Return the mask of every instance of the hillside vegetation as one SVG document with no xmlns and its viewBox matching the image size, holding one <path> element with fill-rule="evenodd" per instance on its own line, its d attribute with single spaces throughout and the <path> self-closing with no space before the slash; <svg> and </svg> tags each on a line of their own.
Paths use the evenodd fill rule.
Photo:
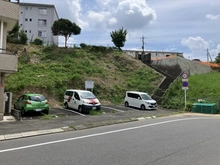
<svg viewBox="0 0 220 165">
<path fill-rule="evenodd" d="M 191 111 L 192 104 L 196 102 L 200 99 L 204 100 L 208 103 L 216 103 L 218 106 L 220 102 L 220 73 L 218 72 L 213 71 L 213 72 L 206 74 L 199 74 L 191 76 L 188 79 L 189 88 L 186 92 L 186 96 L 187 110 Z M 182 78 L 180 78 L 174 83 L 173 83 L 169 89 L 163 97 L 163 103 L 162 103 L 164 108 L 181 109 L 183 109 L 185 105 L 185 96 L 184 91 L 182 88 Z"/>
<path fill-rule="evenodd" d="M 62 104 L 64 91 L 69 88 L 76 89 L 85 89 L 85 81 L 94 81 L 94 87 L 93 91 L 98 98 L 100 99 L 102 104 L 109 104 L 111 103 L 122 104 L 125 95 L 125 91 L 132 90 L 143 91 L 152 94 L 157 88 L 163 77 L 157 72 L 147 66 L 140 61 L 133 58 L 121 52 L 115 51 L 111 48 L 92 46 L 88 46 L 82 49 L 80 48 L 60 48 L 53 46 L 49 47 L 25 45 L 15 45 L 9 44 L 8 49 L 18 51 L 18 72 L 7 76 L 5 82 L 5 92 L 13 92 L 13 99 L 24 93 L 42 93 L 47 97 L 52 107 L 53 106 L 61 106 Z"/>
</svg>

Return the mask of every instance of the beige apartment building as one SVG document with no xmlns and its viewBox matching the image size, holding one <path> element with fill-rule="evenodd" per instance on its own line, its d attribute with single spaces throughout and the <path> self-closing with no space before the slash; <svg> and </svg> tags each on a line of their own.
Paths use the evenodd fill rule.
<svg viewBox="0 0 220 165">
<path fill-rule="evenodd" d="M 11 52 L 9 51 L 11 50 L 6 50 L 6 44 L 7 32 L 12 30 L 18 21 L 19 19 L 19 5 L 16 3 L 11 3 L 10 0 L 0 0 L 0 120 L 3 120 L 4 112 L 4 107 L 6 99 L 5 94 L 4 88 L 5 84 L 4 82 L 5 76 L 16 72 L 17 71 L 17 67 L 18 59 L 17 55 Z"/>
</svg>

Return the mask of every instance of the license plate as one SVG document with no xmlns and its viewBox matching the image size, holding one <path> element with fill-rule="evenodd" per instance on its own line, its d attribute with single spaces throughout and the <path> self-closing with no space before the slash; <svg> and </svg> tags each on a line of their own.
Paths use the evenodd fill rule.
<svg viewBox="0 0 220 165">
<path fill-rule="evenodd" d="M 36 109 L 36 111 L 41 111 L 43 109 Z"/>
<path fill-rule="evenodd" d="M 93 110 L 97 109 L 95 108 L 97 107 L 92 107 Z"/>
</svg>

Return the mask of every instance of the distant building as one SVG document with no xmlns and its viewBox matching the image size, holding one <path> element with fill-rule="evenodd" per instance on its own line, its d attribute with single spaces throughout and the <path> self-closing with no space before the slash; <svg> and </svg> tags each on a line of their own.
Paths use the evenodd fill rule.
<svg viewBox="0 0 220 165">
<path fill-rule="evenodd" d="M 157 59 L 158 59 L 171 56 L 176 56 L 183 57 L 183 53 L 179 52 L 173 52 L 157 51 L 144 51 L 144 55 L 145 54 L 149 54 L 149 53 L 151 54 L 151 58 L 152 60 Z M 141 54 L 143 53 L 143 51 L 141 50 L 123 50 L 123 52 L 137 59 L 139 59 Z"/>
<path fill-rule="evenodd" d="M 46 45 L 51 45 L 53 44 L 58 45 L 58 36 L 53 36 L 51 28 L 54 22 L 55 21 L 59 19 L 58 16 L 57 12 L 54 5 L 44 4 L 24 3 L 19 3 L 20 7 L 19 22 L 20 30 L 24 30 L 24 31 L 27 35 L 28 39 L 28 43 L 34 41 L 34 39 L 38 38 L 42 40 L 45 46 Z"/>
</svg>

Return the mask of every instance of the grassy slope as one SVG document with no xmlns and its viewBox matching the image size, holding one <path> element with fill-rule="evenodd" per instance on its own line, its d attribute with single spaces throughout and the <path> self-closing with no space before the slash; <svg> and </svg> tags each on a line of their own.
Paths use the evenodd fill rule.
<svg viewBox="0 0 220 165">
<path fill-rule="evenodd" d="M 213 70 L 213 72 L 206 74 L 199 74 L 192 76 L 190 76 L 188 80 L 189 88 L 186 92 L 187 99 L 187 106 L 190 108 L 192 104 L 198 101 L 198 99 L 203 99 L 210 103 L 217 103 L 217 105 L 220 98 L 220 73 L 218 72 L 214 72 Z M 184 107 L 185 105 L 184 91 L 182 88 L 182 80 L 181 78 L 173 84 L 167 92 L 165 96 L 164 95 L 163 105 L 164 107 L 169 108 L 180 109 Z"/>
<path fill-rule="evenodd" d="M 129 56 L 112 50 L 101 47 L 91 47 L 84 49 L 69 48 L 69 49 L 53 47 L 25 46 L 9 45 L 9 49 L 19 50 L 18 53 L 19 57 L 18 72 L 7 77 L 5 84 L 5 90 L 13 93 L 13 99 L 14 99 L 23 93 L 30 92 L 42 93 L 49 99 L 51 106 L 58 106 L 62 104 L 64 91 L 68 88 L 81 89 L 85 89 L 85 81 L 88 80 L 94 81 L 94 92 L 101 101 L 103 103 L 123 103 L 123 100 L 126 90 L 135 90 L 148 92 L 151 95 L 162 79 L 162 76 L 138 60 L 136 60 Z"/>
</svg>

